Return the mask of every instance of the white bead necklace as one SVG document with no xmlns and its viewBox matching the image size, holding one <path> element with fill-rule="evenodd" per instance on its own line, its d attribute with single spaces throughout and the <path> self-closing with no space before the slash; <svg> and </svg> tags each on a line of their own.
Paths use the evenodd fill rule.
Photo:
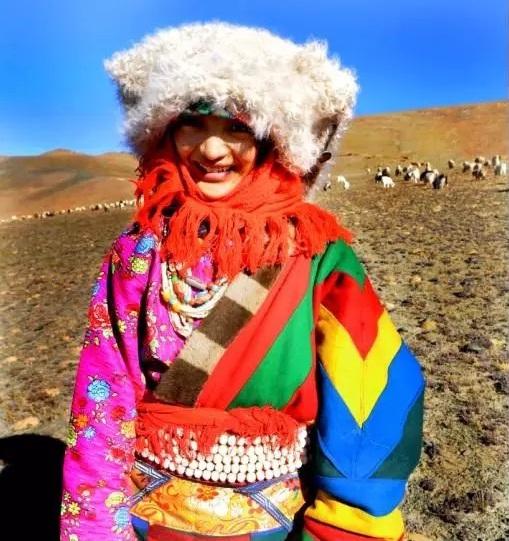
<svg viewBox="0 0 509 541">
<path fill-rule="evenodd" d="M 208 285 L 192 275 L 190 268 L 184 279 L 179 276 L 176 265 L 164 261 L 161 265 L 162 279 L 161 296 L 168 303 L 170 318 L 176 331 L 184 337 L 188 337 L 192 333 L 195 319 L 204 319 L 223 296 L 229 284 L 224 277 Z M 201 291 L 193 296 L 193 287 Z"/>
</svg>

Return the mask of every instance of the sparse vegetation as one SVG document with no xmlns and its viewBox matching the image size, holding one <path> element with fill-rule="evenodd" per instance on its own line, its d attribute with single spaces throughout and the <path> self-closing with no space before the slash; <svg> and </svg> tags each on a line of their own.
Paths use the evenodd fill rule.
<svg viewBox="0 0 509 541">
<path fill-rule="evenodd" d="M 458 140 L 444 140 L 429 130 L 411 135 L 419 123 L 402 128 L 404 120 L 383 122 L 375 140 L 363 139 L 363 130 L 351 134 L 343 146 L 341 166 L 334 173 L 345 173 L 352 185 L 347 192 L 337 187 L 320 195 L 323 204 L 341 216 L 344 224 L 356 233 L 356 249 L 404 339 L 422 362 L 428 382 L 426 401 L 425 436 L 421 465 L 412 477 L 404 509 L 409 530 L 436 541 L 501 541 L 509 538 L 507 455 L 508 447 L 507 418 L 509 386 L 507 341 L 509 287 L 507 277 L 508 243 L 507 179 L 489 174 L 486 180 L 476 182 L 456 168 L 449 173 L 449 187 L 439 191 L 399 180 L 393 190 L 377 190 L 365 167 L 376 167 L 377 162 L 394 165 L 407 159 L 428 160 L 444 169 L 450 156 L 458 162 L 481 151 L 487 155 L 502 151 L 505 122 L 485 118 L 490 141 L 478 139 L 479 133 L 456 130 Z M 22 221 L 0 224 L 0 277 L 0 437 L 17 432 L 35 432 L 64 439 L 75 368 L 77 364 L 89 296 L 102 256 L 114 238 L 129 221 L 133 209 L 117 209 L 110 213 L 83 213 L 55 216 L 47 220 Z M 436 127 L 440 121 L 422 111 L 421 117 Z M 506 103 L 492 108 L 508 113 Z M 102 192 L 95 192 L 95 201 L 103 200 Z M 458 110 L 454 113 L 460 119 L 469 117 Z M 449 143 L 457 151 L 446 151 Z M 475 110 L 469 118 L 479 119 Z"/>
</svg>

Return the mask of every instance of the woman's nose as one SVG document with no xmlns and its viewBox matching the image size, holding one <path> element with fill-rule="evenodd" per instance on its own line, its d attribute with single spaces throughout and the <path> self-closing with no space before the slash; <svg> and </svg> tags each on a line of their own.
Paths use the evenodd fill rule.
<svg viewBox="0 0 509 541">
<path fill-rule="evenodd" d="M 211 161 L 216 161 L 224 157 L 229 153 L 229 149 L 225 141 L 221 137 L 214 135 L 205 138 L 200 145 L 200 151 L 203 156 L 207 159 Z"/>
</svg>

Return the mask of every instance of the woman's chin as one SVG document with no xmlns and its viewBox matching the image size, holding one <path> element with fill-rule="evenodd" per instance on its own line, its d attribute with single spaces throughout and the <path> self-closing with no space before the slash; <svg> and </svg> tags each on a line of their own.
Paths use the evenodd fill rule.
<svg viewBox="0 0 509 541">
<path fill-rule="evenodd" d="M 226 196 L 234 190 L 240 182 L 241 178 L 233 178 L 225 181 L 217 182 L 198 181 L 196 184 L 200 191 L 204 195 L 209 199 L 218 199 Z"/>
</svg>

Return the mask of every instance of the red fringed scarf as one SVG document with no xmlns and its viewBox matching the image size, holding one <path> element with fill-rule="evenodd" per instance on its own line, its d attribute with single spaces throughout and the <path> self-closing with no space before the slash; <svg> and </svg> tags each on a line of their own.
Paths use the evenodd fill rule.
<svg viewBox="0 0 509 541">
<path fill-rule="evenodd" d="M 161 258 L 182 264 L 182 273 L 197 262 L 203 254 L 211 253 L 217 275 L 232 279 L 244 269 L 254 272 L 260 268 L 285 263 L 291 249 L 292 255 L 303 254 L 310 257 L 323 251 L 328 242 L 341 238 L 351 242 L 351 234 L 339 224 L 335 216 L 321 208 L 303 200 L 304 186 L 299 176 L 288 172 L 270 154 L 261 165 L 253 169 L 232 192 L 219 199 L 210 201 L 199 190 L 184 164 L 180 163 L 171 145 L 166 145 L 164 149 L 142 158 L 138 169 L 139 177 L 136 183 L 135 195 L 138 206 L 143 195 L 143 203 L 133 218 L 143 227 L 150 227 L 161 240 Z M 169 208 L 172 212 L 168 222 L 168 234 L 163 237 L 163 221 Z M 206 224 L 208 230 L 205 235 L 199 235 L 199 230 Z"/>
</svg>

